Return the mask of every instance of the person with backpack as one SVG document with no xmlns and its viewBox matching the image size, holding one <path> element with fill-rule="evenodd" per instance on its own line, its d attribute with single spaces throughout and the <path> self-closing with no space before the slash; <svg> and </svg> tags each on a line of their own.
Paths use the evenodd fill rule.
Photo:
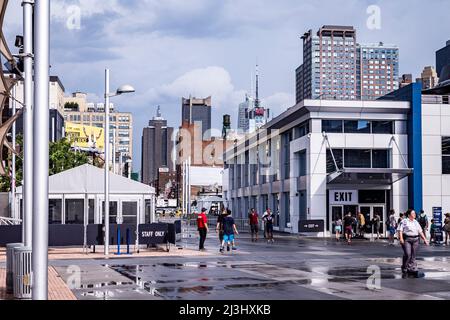
<svg viewBox="0 0 450 320">
<path fill-rule="evenodd" d="M 216 232 L 218 233 L 219 239 L 219 243 L 222 244 L 224 232 L 223 229 L 223 221 L 226 216 L 231 212 L 229 209 L 223 209 L 221 213 L 218 217 L 217 219 Z"/>
<path fill-rule="evenodd" d="M 351 212 L 347 212 L 349 213 L 344 217 L 343 225 L 344 223 L 344 230 L 346 239 L 348 244 L 350 245 L 353 231 L 353 226 L 355 223 L 355 221 L 351 214 Z"/>
<path fill-rule="evenodd" d="M 428 229 L 428 219 L 426 213 L 425 214 L 424 210 L 421 210 L 417 220 L 418 220 L 419 223 L 422 229 L 425 236 L 426 237 Z"/>
<path fill-rule="evenodd" d="M 199 248 L 200 252 L 205 250 L 204 245 L 207 235 L 208 229 L 206 211 L 207 213 L 207 208 L 202 208 L 201 212 L 197 215 L 197 225 L 200 239 L 199 242 Z"/>
<path fill-rule="evenodd" d="M 238 235 L 239 234 L 236 227 L 235 222 L 231 215 L 231 211 L 227 209 L 227 215 L 225 216 L 223 220 L 223 224 L 224 234 L 222 243 L 220 249 L 220 253 L 223 253 L 225 244 L 227 244 L 227 251 L 230 251 L 230 243 L 233 251 L 237 249 L 235 245 L 235 241 L 234 234 Z"/>
<path fill-rule="evenodd" d="M 273 230 L 274 216 L 270 209 L 267 209 L 266 213 L 262 216 L 264 217 L 262 218 L 265 224 L 265 227 L 267 235 L 267 241 L 268 243 L 272 242 L 273 243 L 274 242 L 273 235 Z"/>
</svg>

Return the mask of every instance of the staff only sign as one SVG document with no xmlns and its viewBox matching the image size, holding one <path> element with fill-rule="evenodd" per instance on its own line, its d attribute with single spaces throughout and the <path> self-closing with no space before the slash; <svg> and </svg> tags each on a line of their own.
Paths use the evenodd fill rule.
<svg viewBox="0 0 450 320">
<path fill-rule="evenodd" d="M 330 190 L 329 193 L 329 203 L 332 205 L 357 205 L 359 202 L 358 194 L 358 190 Z"/>
<path fill-rule="evenodd" d="M 168 224 L 164 223 L 155 223 L 153 224 L 139 225 L 139 243 L 144 244 L 161 244 L 167 242 L 168 230 Z"/>
</svg>

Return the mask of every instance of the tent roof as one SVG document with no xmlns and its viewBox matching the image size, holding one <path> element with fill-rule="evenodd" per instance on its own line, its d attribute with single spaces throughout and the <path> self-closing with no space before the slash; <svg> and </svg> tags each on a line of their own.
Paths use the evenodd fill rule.
<svg viewBox="0 0 450 320">
<path fill-rule="evenodd" d="M 104 170 L 88 164 L 84 165 L 80 166 L 63 172 L 49 177 L 49 194 L 104 194 Z M 155 194 L 155 188 L 110 172 L 109 174 L 110 184 L 110 194 Z M 17 188 L 17 193 L 22 193 L 22 187 Z"/>
<path fill-rule="evenodd" d="M 222 198 L 217 196 L 207 196 L 203 197 L 199 197 L 197 200 L 197 202 L 222 202 L 226 201 Z"/>
</svg>

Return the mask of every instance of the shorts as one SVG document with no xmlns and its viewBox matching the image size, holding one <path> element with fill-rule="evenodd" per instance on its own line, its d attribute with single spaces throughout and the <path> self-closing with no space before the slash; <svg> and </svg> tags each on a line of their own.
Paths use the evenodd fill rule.
<svg viewBox="0 0 450 320">
<path fill-rule="evenodd" d="M 251 233 L 258 233 L 258 225 L 256 224 L 252 224 L 250 225 Z"/>
<path fill-rule="evenodd" d="M 340 226 L 335 226 L 335 232 L 341 232 L 342 231 L 342 227 Z"/>
<path fill-rule="evenodd" d="M 389 227 L 388 230 L 391 236 L 394 236 L 396 232 L 396 228 L 392 227 Z"/>
<path fill-rule="evenodd" d="M 223 236 L 223 241 L 227 242 L 231 242 L 234 241 L 234 234 L 229 234 L 231 235 L 225 234 Z"/>
<path fill-rule="evenodd" d="M 350 236 L 353 232 L 353 230 L 352 226 L 346 226 L 345 229 L 345 233 L 350 234 Z"/>
<path fill-rule="evenodd" d="M 266 226 L 266 231 L 269 232 L 273 232 L 273 225 L 271 224 L 269 225 L 268 223 Z"/>
</svg>

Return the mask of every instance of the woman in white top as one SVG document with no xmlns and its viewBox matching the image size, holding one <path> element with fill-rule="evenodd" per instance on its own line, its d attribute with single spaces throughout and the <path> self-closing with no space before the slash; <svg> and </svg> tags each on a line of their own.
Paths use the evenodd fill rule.
<svg viewBox="0 0 450 320">
<path fill-rule="evenodd" d="M 419 277 L 417 266 L 416 257 L 419 245 L 419 236 L 423 239 L 426 245 L 428 245 L 428 242 L 423 232 L 422 228 L 416 219 L 416 215 L 415 211 L 410 209 L 406 214 L 407 217 L 401 223 L 398 229 L 400 242 L 404 251 L 402 269 L 403 276 L 410 275 L 417 277 Z"/>
</svg>

